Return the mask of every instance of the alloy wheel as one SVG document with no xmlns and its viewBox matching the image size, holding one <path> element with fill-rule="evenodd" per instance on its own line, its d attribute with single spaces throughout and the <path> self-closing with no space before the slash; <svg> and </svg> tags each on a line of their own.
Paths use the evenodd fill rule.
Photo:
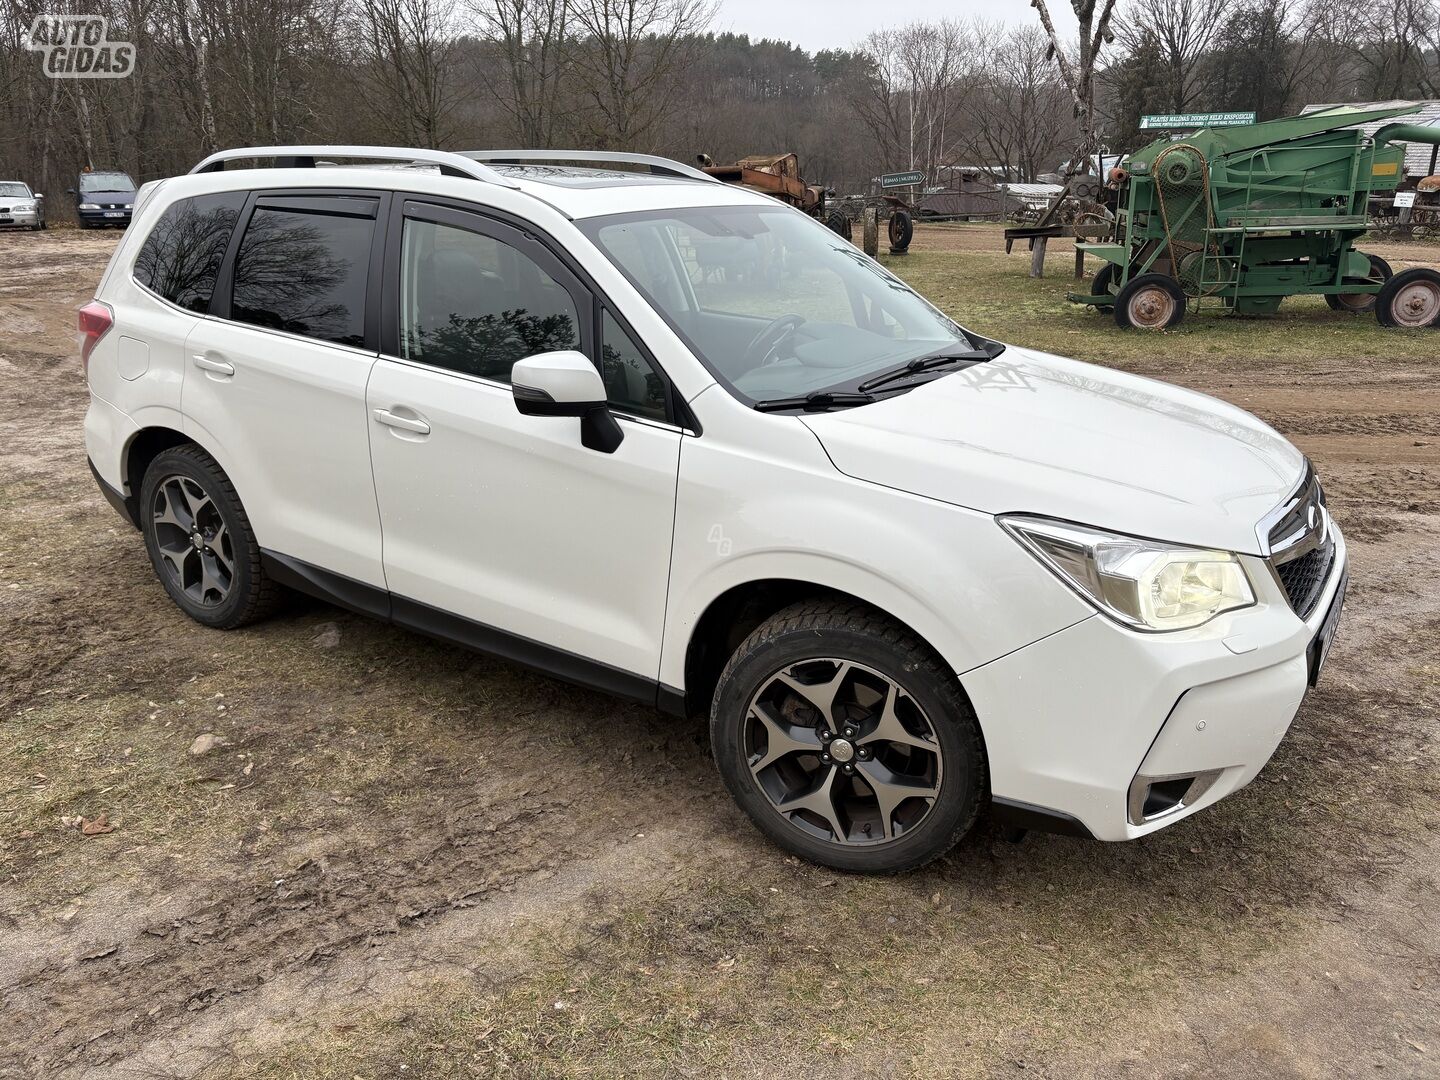
<svg viewBox="0 0 1440 1080">
<path fill-rule="evenodd" d="M 743 749 L 753 777 L 775 812 L 804 834 L 841 845 L 880 845 L 912 833 L 926 818 L 939 798 L 944 763 L 934 725 L 915 699 L 897 682 L 880 671 L 850 660 L 817 657 L 787 665 L 764 679 L 748 705 Z"/>
<path fill-rule="evenodd" d="M 151 513 L 157 549 L 170 580 L 193 602 L 208 608 L 224 604 L 234 584 L 234 553 L 228 529 L 215 502 L 199 483 L 189 476 L 174 474 L 165 478 L 156 486 Z"/>
</svg>

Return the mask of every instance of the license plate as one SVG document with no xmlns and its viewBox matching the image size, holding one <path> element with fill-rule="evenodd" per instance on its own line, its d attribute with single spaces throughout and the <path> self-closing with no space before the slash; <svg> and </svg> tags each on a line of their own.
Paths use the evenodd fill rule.
<svg viewBox="0 0 1440 1080">
<path fill-rule="evenodd" d="M 104 212 L 103 216 L 107 218 L 120 218 L 125 216 L 123 211 L 114 211 L 112 212 Z"/>
<path fill-rule="evenodd" d="M 1340 582 L 1327 613 L 1318 632 L 1309 647 L 1309 660 L 1310 664 L 1309 683 L 1311 687 L 1315 686 L 1332 646 L 1342 611 L 1348 584 L 1348 569 L 1342 575 Z"/>
</svg>

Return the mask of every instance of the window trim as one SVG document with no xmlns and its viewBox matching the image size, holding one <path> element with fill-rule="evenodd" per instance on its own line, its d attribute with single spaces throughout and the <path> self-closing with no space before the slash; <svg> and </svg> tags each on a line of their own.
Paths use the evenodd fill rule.
<svg viewBox="0 0 1440 1080">
<path fill-rule="evenodd" d="M 404 358 L 399 353 L 400 260 L 404 221 L 413 206 L 422 210 L 416 218 L 488 234 L 484 227 L 495 224 L 519 236 L 518 242 L 499 234 L 492 237 L 528 254 L 528 248 L 542 251 L 591 301 L 591 318 L 581 317 L 581 350 L 604 376 L 599 357 L 603 313 L 607 310 L 624 330 L 665 385 L 667 407 L 664 421 L 615 405 L 611 407 L 618 419 L 640 422 L 670 430 L 701 434 L 700 424 L 641 335 L 565 247 L 532 222 L 499 209 L 457 198 L 396 190 L 387 230 L 379 353 L 385 358 L 459 376 L 465 373 Z M 475 375 L 470 377 L 509 388 L 510 384 Z M 454 216 L 446 220 L 426 215 L 440 210 Z M 573 296 L 574 291 L 567 282 L 555 277 Z M 577 303 L 577 312 L 584 306 Z"/>
<path fill-rule="evenodd" d="M 279 187 L 250 189 L 239 215 L 223 260 L 208 313 L 209 317 L 252 329 L 282 334 L 307 342 L 375 355 L 379 351 L 380 305 L 387 225 L 392 201 L 392 192 L 366 188 Z M 244 236 L 260 199 L 278 198 L 364 198 L 377 200 L 368 262 L 361 346 L 355 346 L 241 321 L 233 317 L 234 266 Z M 367 216 L 350 213 L 335 215 L 352 218 Z M 300 209 L 282 212 L 307 213 L 316 211 Z"/>
</svg>

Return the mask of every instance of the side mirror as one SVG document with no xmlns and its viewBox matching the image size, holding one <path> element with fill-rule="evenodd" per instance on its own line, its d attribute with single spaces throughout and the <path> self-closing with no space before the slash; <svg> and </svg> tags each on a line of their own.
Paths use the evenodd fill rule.
<svg viewBox="0 0 1440 1080">
<path fill-rule="evenodd" d="M 574 417 L 581 418 L 581 442 L 586 448 L 612 454 L 623 441 L 623 432 L 608 408 L 604 384 L 595 366 L 583 353 L 571 349 L 539 354 L 517 361 L 512 368 L 512 392 L 518 411 L 524 415 Z"/>
<path fill-rule="evenodd" d="M 66 194 L 72 195 L 77 195 L 76 189 L 72 188 L 66 190 Z"/>
<path fill-rule="evenodd" d="M 36 192 L 32 193 L 34 199 L 39 200 L 43 199 L 44 197 L 43 193 Z"/>
</svg>

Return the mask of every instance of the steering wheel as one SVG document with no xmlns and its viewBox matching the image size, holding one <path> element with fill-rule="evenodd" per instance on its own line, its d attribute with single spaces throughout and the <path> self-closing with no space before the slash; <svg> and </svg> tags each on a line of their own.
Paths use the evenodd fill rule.
<svg viewBox="0 0 1440 1080">
<path fill-rule="evenodd" d="M 746 348 L 744 356 L 748 368 L 772 364 L 778 361 L 777 351 L 780 345 L 789 339 L 798 327 L 806 321 L 804 317 L 792 313 L 778 317 L 770 322 L 754 337 Z"/>
</svg>

